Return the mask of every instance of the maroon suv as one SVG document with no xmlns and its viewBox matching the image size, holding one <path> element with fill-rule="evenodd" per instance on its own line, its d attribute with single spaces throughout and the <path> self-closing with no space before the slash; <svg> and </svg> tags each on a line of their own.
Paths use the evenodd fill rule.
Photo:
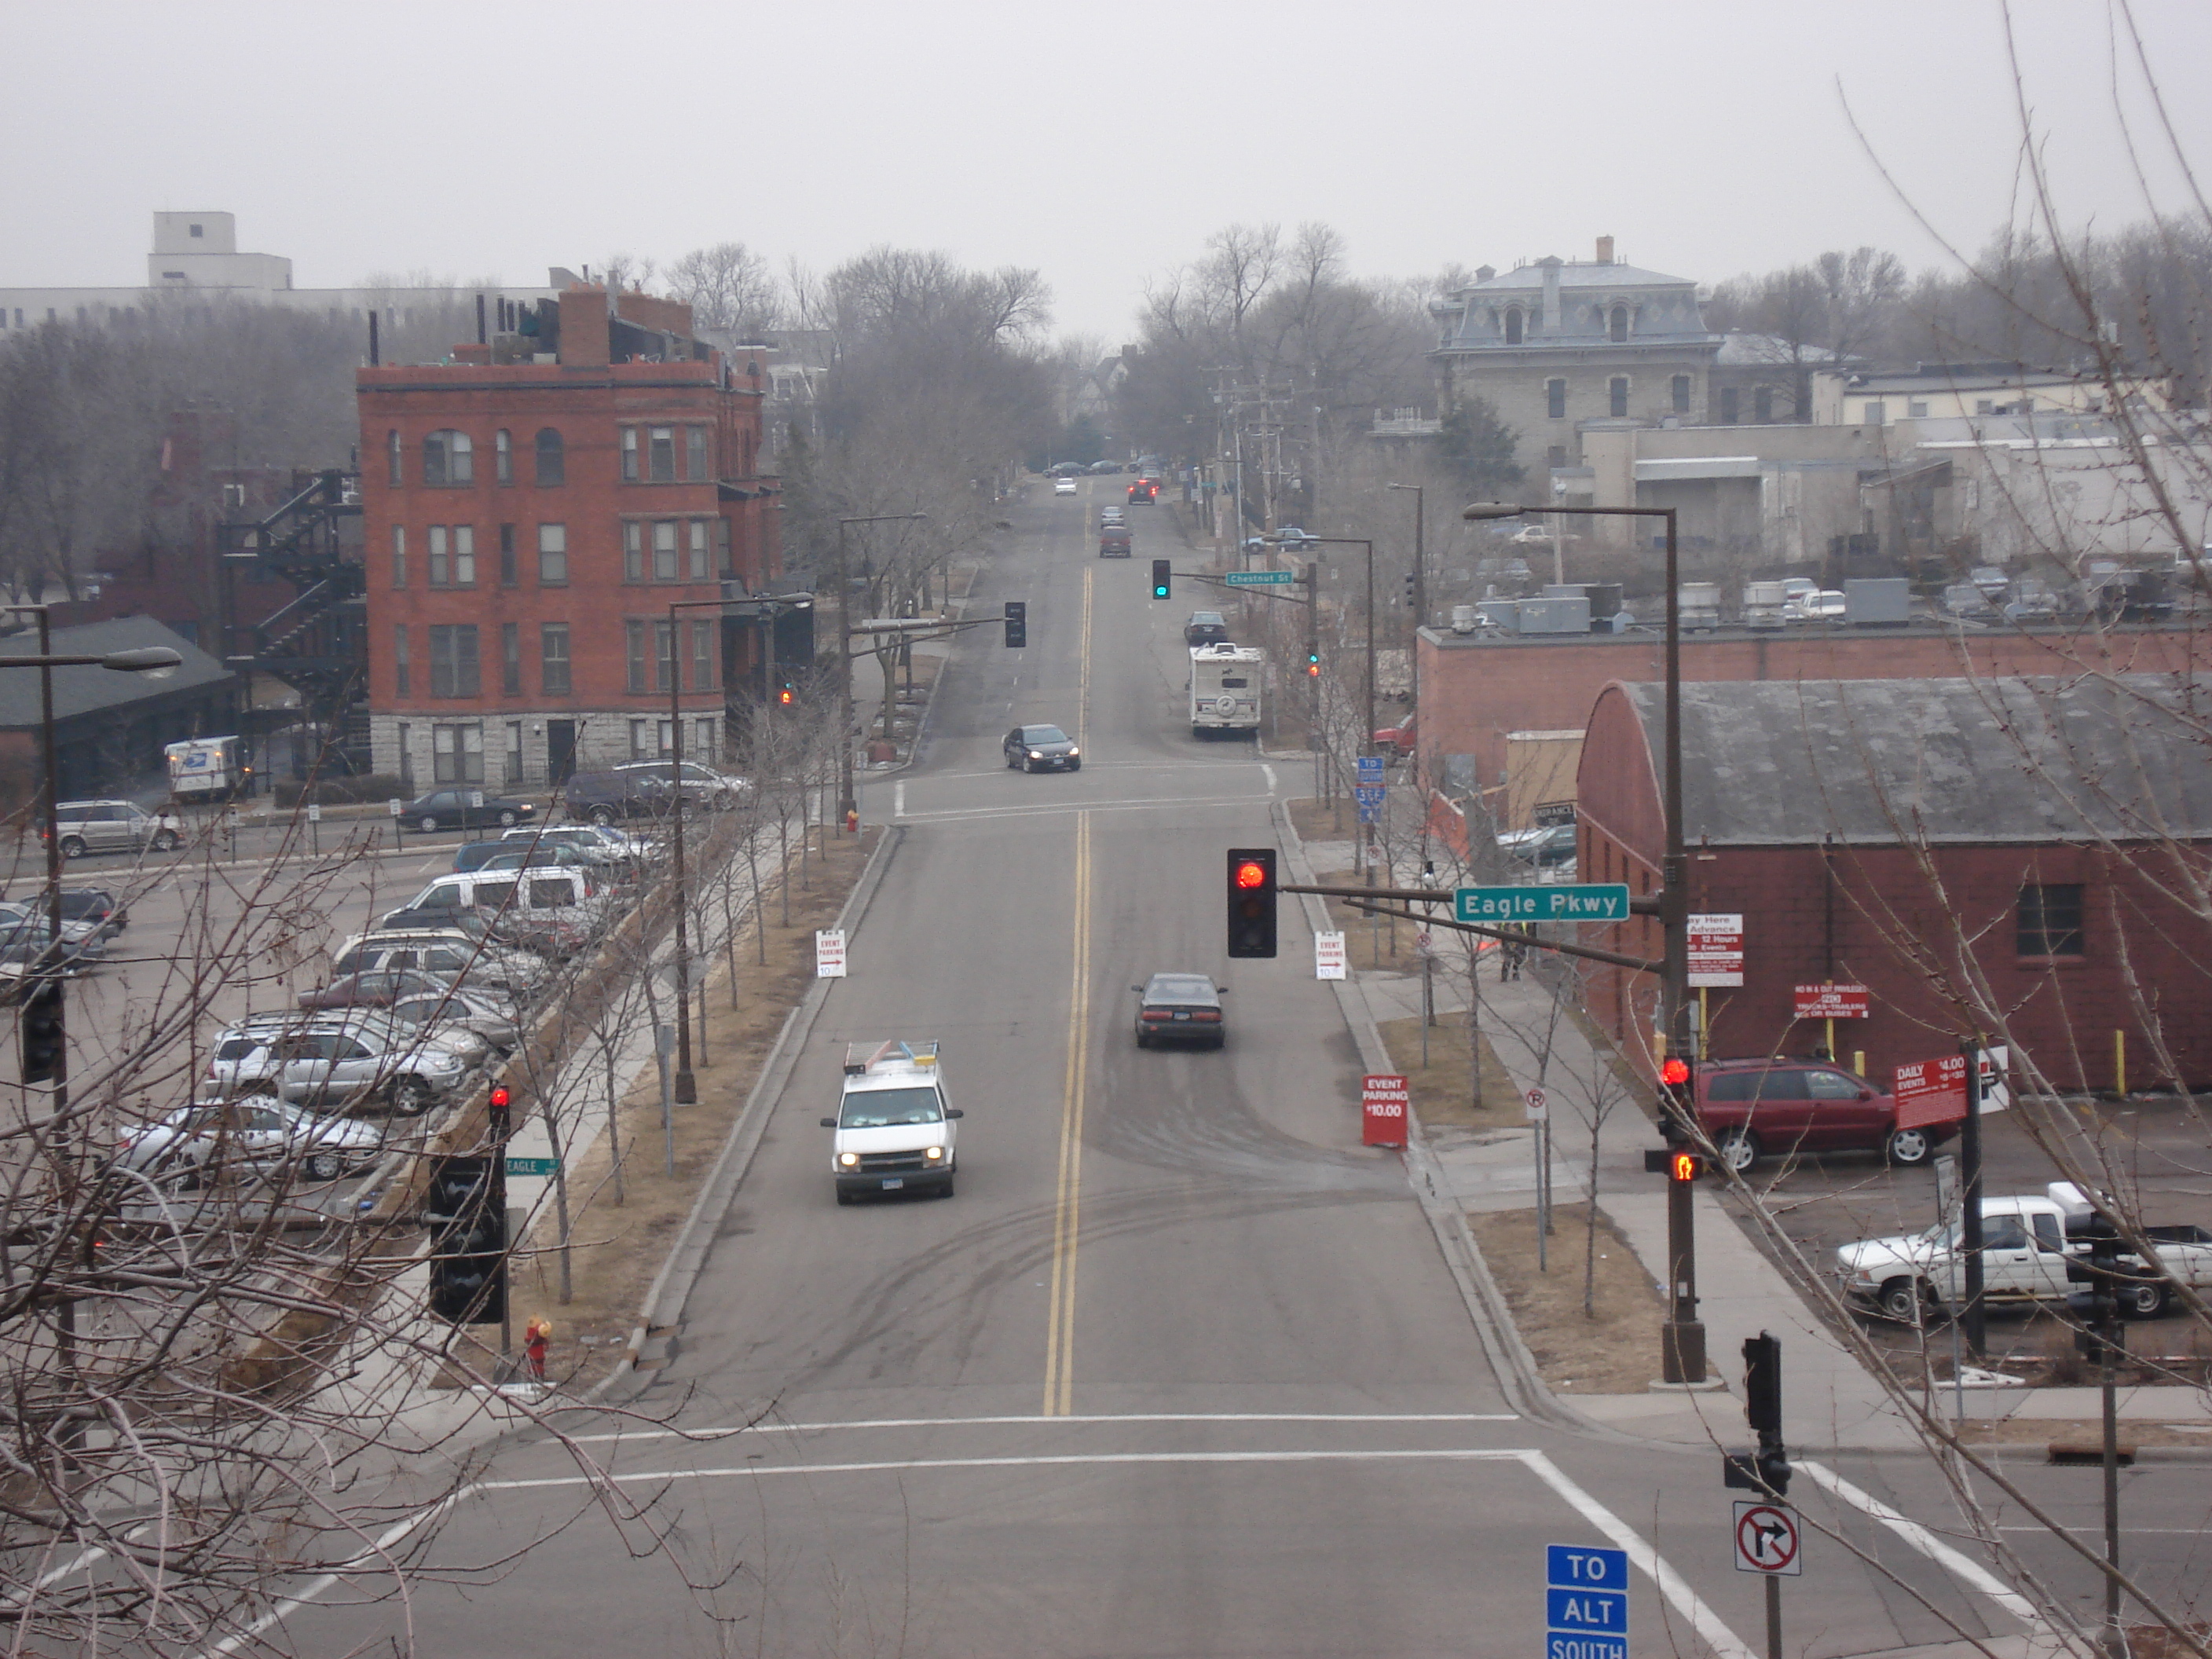
<svg viewBox="0 0 2212 1659">
<path fill-rule="evenodd" d="M 1880 1150 L 1894 1164 L 1914 1166 L 1926 1162 L 1936 1146 L 1956 1132 L 1955 1123 L 1899 1129 L 1893 1096 L 1843 1067 L 1825 1062 L 1761 1058 L 1703 1061 L 1695 1069 L 1698 1119 L 1729 1168 L 1741 1172 L 1761 1158 L 1843 1150 Z"/>
</svg>

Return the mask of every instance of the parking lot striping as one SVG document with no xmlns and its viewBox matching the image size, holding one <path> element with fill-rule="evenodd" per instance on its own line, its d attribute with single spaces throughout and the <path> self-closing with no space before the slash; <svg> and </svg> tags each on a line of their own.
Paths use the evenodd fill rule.
<svg viewBox="0 0 2212 1659">
<path fill-rule="evenodd" d="M 708 1442 L 749 1434 L 795 1433 L 926 1428 L 954 1428 L 1036 1425 L 1036 1416 L 1025 1414 L 947 1418 L 919 1418 L 800 1422 L 764 1421 L 756 1424 L 691 1431 L 660 1430 L 562 1437 L 574 1443 L 624 1443 L 669 1439 Z M 1062 1414 L 1054 1417 L 1054 1425 L 1102 1425 L 1167 1423 L 1290 1423 L 1329 1425 L 1514 1422 L 1522 1420 L 1514 1413 L 1164 1413 Z"/>
<path fill-rule="evenodd" d="M 1072 983 L 1048 1317 L 1048 1334 L 1042 1415 L 1066 1415 L 1071 1412 L 1076 1266 L 1079 1234 L 1080 1168 L 1090 1000 L 1091 823 L 1089 812 L 1081 812 L 1076 819 Z"/>
<path fill-rule="evenodd" d="M 1823 1490 L 1889 1528 L 1911 1547 L 1996 1603 L 2002 1609 L 2027 1626 L 2032 1635 L 2038 1639 L 2053 1639 L 2053 1632 L 2031 1602 L 1990 1571 L 1941 1539 L 1929 1528 L 1908 1518 L 1818 1462 L 1806 1462 L 1795 1465 Z"/>
</svg>

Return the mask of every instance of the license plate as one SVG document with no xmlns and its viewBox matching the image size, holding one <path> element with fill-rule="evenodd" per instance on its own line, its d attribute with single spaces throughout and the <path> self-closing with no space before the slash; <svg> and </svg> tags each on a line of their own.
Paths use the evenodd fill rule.
<svg viewBox="0 0 2212 1659">
<path fill-rule="evenodd" d="M 883 1190 L 890 1190 L 902 1188 L 904 1185 L 903 1177 L 884 1178 L 881 1184 Z"/>
<path fill-rule="evenodd" d="M 1190 1018 L 1190 1014 L 1186 1011 L 1178 1011 L 1174 1012 L 1173 1018 L 1178 1021 L 1188 1021 Z"/>
</svg>

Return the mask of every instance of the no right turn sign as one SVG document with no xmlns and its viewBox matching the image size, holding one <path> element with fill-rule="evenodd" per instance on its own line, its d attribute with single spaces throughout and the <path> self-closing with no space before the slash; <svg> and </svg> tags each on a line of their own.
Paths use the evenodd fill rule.
<svg viewBox="0 0 2212 1659">
<path fill-rule="evenodd" d="M 1802 1537 L 1798 1518 L 1789 1506 L 1771 1502 L 1738 1501 L 1734 1504 L 1735 1566 L 1738 1571 L 1770 1575 L 1802 1576 Z"/>
</svg>

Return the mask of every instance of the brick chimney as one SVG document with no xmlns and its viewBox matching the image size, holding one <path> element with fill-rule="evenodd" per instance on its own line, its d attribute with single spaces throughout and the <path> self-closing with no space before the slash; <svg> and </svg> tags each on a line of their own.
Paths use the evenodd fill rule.
<svg viewBox="0 0 2212 1659">
<path fill-rule="evenodd" d="M 578 285 L 560 295 L 560 362 L 564 368 L 605 368 L 611 363 L 606 290 L 594 286 Z"/>
<path fill-rule="evenodd" d="M 1595 246 L 1595 263 L 1601 265 L 1609 265 L 1614 263 L 1614 238 L 1610 235 L 1602 235 L 1596 238 Z"/>
</svg>

